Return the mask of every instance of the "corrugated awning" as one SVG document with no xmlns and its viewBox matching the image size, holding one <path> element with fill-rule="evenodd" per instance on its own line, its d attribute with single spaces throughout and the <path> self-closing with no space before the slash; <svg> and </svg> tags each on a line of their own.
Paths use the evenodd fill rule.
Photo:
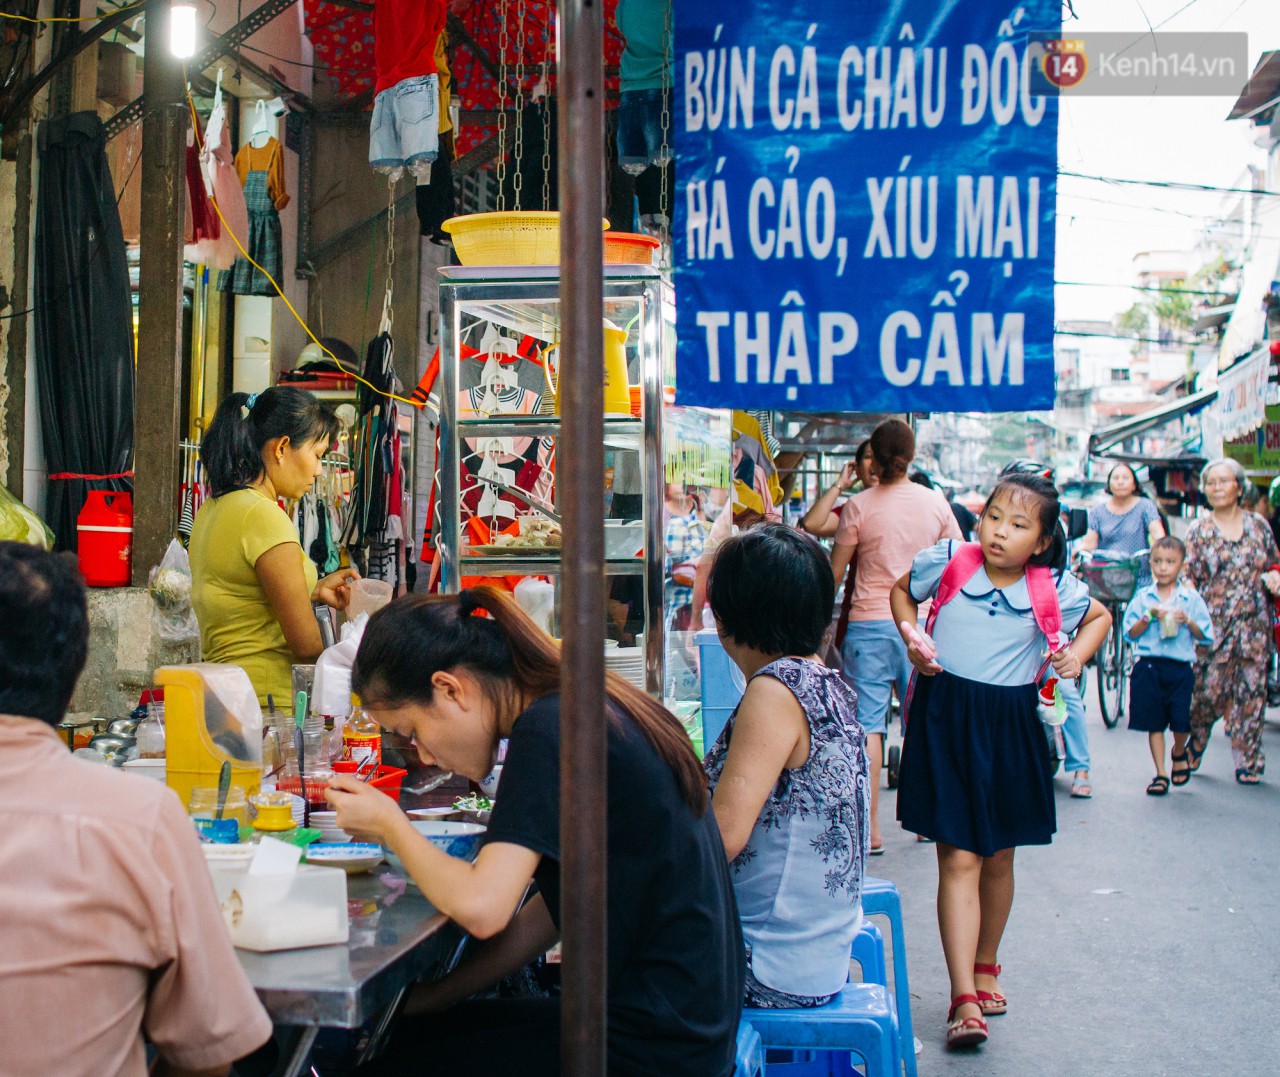
<svg viewBox="0 0 1280 1077">
<path fill-rule="evenodd" d="M 1196 318 L 1192 328 L 1194 333 L 1202 333 L 1221 326 L 1230 318 L 1235 306 L 1234 302 L 1230 304 L 1208 308 L 1200 312 Z"/>
<path fill-rule="evenodd" d="M 1254 70 L 1227 118 L 1231 120 L 1243 118 L 1258 110 L 1257 114 L 1250 117 L 1256 124 L 1268 123 L 1277 108 L 1275 98 L 1280 97 L 1280 49 L 1262 53 Z"/>
<path fill-rule="evenodd" d="M 1090 454 L 1099 454 L 1111 447 L 1171 421 L 1199 412 L 1217 399 L 1218 391 L 1217 387 L 1201 391 L 1099 429 L 1090 436 L 1088 449 Z"/>
</svg>

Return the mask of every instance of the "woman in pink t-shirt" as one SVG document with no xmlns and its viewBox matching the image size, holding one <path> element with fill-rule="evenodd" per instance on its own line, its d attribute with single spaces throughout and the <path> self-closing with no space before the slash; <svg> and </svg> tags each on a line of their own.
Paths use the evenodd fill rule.
<svg viewBox="0 0 1280 1077">
<path fill-rule="evenodd" d="M 873 433 L 869 444 L 879 484 L 853 497 L 843 508 L 830 559 L 838 588 L 856 549 L 859 561 L 847 634 L 841 649 L 845 674 L 857 691 L 857 718 L 867 734 L 867 754 L 871 763 L 871 855 L 884 852 L 878 821 L 878 795 L 886 719 L 892 690 L 896 685 L 900 702 L 904 701 L 911 667 L 888 603 L 893 584 L 908 571 L 917 553 L 943 539 L 963 539 L 952 513 L 943 495 L 907 480 L 907 472 L 915 454 L 915 435 L 907 423 L 895 419 L 882 422 Z"/>
</svg>

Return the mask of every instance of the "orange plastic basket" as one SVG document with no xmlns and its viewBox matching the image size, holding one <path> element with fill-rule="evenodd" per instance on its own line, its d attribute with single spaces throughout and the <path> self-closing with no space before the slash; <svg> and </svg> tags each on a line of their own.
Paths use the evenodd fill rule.
<svg viewBox="0 0 1280 1077">
<path fill-rule="evenodd" d="M 605 231 L 604 236 L 604 263 L 609 264 L 628 264 L 651 265 L 654 254 L 660 246 L 659 240 L 649 235 L 611 231 Z"/>
<path fill-rule="evenodd" d="M 461 263 L 468 266 L 519 265 L 558 265 L 560 261 L 559 212 L 520 211 L 516 212 L 490 212 L 455 217 L 445 221 L 441 227 L 451 235 L 455 250 Z M 602 230 L 608 228 L 610 222 L 602 220 Z"/>
</svg>

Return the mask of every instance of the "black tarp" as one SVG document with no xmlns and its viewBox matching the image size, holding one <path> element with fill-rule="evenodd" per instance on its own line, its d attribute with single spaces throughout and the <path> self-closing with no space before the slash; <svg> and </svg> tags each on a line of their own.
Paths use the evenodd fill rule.
<svg viewBox="0 0 1280 1077">
<path fill-rule="evenodd" d="M 125 247 L 111 174 L 107 164 L 103 126 L 96 113 L 85 111 L 43 122 L 39 130 L 40 176 L 37 208 L 34 299 L 36 360 L 43 442 L 50 476 L 47 519 L 61 549 L 76 549 L 75 520 L 89 489 L 131 489 L 130 480 L 57 479 L 58 474 L 110 475 L 131 471 L 133 456 L 134 379 L 132 306 Z"/>
</svg>

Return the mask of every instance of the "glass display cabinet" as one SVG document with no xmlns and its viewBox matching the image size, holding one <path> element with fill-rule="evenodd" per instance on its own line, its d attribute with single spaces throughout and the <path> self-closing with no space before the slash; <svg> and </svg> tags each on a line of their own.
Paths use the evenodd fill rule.
<svg viewBox="0 0 1280 1077">
<path fill-rule="evenodd" d="M 576 370 L 573 355 L 560 356 L 561 310 L 557 267 L 451 267 L 441 270 L 441 418 L 438 532 L 442 589 L 450 593 L 479 582 L 506 588 L 554 636 L 559 637 L 561 534 L 556 474 L 566 461 L 557 458 L 560 424 L 555 395 L 560 375 L 601 377 L 606 381 L 605 460 L 600 507 L 605 533 L 608 616 L 602 628 L 607 666 L 661 699 L 663 687 L 664 625 L 664 480 L 662 429 L 664 373 L 671 368 L 674 310 L 672 287 L 657 271 L 640 266 L 606 266 L 604 292 L 605 371 Z"/>
</svg>

